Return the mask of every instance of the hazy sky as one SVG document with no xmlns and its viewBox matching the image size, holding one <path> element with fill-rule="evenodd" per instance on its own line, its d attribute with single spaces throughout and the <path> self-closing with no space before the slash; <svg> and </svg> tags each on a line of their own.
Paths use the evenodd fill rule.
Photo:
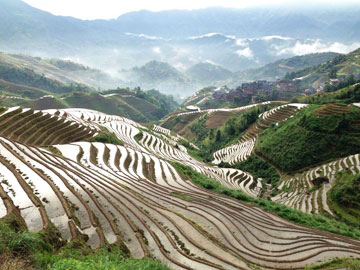
<svg viewBox="0 0 360 270">
<path fill-rule="evenodd" d="M 83 19 L 106 19 L 115 18 L 124 13 L 146 9 L 156 11 L 174 9 L 196 9 L 214 6 L 220 6 L 238 8 L 242 8 L 257 5 L 266 5 L 290 3 L 294 1 L 286 0 L 179 0 L 144 0 L 72 0 L 22 0 L 25 2 L 37 8 L 48 11 L 56 15 L 72 16 Z M 360 0 L 304 0 L 296 2 L 303 4 L 323 3 L 328 4 L 359 3 Z"/>
</svg>

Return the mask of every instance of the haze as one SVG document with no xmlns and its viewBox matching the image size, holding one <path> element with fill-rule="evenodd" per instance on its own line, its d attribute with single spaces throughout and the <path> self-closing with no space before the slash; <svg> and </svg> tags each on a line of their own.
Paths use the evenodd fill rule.
<svg viewBox="0 0 360 270">
<path fill-rule="evenodd" d="M 174 1 L 159 0 L 149 1 L 138 0 L 132 1 L 102 0 L 95 0 L 91 1 L 85 0 L 54 0 L 50 1 L 46 0 L 25 0 L 23 1 L 37 8 L 50 12 L 55 15 L 70 16 L 82 19 L 109 19 L 116 18 L 124 13 L 146 9 L 146 10 L 157 11 L 176 9 L 185 9 L 190 10 L 218 6 L 234 8 L 243 8 L 253 6 L 298 4 L 302 6 L 307 6 L 317 4 L 336 5 L 338 4 L 343 5 L 349 3 L 358 3 L 358 0 L 348 0 L 344 1 L 338 0 L 319 0 L 313 1 L 309 0 L 297 1 L 275 0 L 244 0 L 240 1 L 236 0 L 206 0 L 190 1 L 192 0 Z"/>
</svg>

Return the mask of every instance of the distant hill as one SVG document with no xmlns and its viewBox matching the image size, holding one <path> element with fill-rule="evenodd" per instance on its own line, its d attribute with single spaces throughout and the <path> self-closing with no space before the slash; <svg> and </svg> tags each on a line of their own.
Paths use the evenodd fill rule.
<svg viewBox="0 0 360 270">
<path fill-rule="evenodd" d="M 55 109 L 79 107 L 80 108 L 95 109 L 106 113 L 124 116 L 137 121 L 142 122 L 156 121 L 177 108 L 177 104 L 172 97 L 164 95 L 157 91 L 153 90 L 145 92 L 139 89 L 135 90 L 125 89 L 98 92 L 92 91 L 83 91 L 87 88 L 79 88 L 75 85 L 71 85 L 67 86 L 57 81 L 38 75 L 30 70 L 23 70 L 19 68 L 8 68 L 6 70 L 11 79 L 17 83 L 7 81 L 0 78 L 0 105 L 3 106 L 21 106 L 25 108 L 42 109 Z M 4 70 L 2 65 L 0 65 L 0 77 Z M 32 87 L 28 85 L 35 85 L 44 89 Z"/>
<path fill-rule="evenodd" d="M 112 90 L 99 93 L 74 93 L 65 97 L 63 102 L 67 103 L 69 108 L 84 108 L 96 110 L 109 114 L 120 115 L 131 119 L 135 121 L 144 122 L 155 121 L 161 119 L 162 117 L 176 109 L 178 105 L 172 98 L 173 97 L 166 96 L 155 90 L 148 91 L 122 89 L 118 90 Z"/>
<path fill-rule="evenodd" d="M 141 67 L 153 60 L 164 62 L 183 71 L 202 63 L 211 63 L 235 73 L 250 68 L 257 68 L 276 61 L 304 53 L 331 51 L 345 53 L 355 48 L 359 38 L 360 21 L 358 17 L 360 6 L 355 4 L 339 6 L 310 6 L 305 5 L 294 8 L 287 5 L 276 7 L 234 9 L 228 8 L 211 8 L 196 10 L 174 10 L 158 12 L 141 11 L 124 14 L 117 19 L 85 21 L 70 17 L 56 16 L 32 7 L 19 0 L 0 0 L 0 50 L 6 52 L 30 54 L 47 58 L 69 59 L 106 72 L 117 79 L 105 75 L 95 70 L 82 69 L 65 63 L 49 63 L 64 72 L 73 73 L 73 78 L 66 74 L 69 79 L 98 88 L 135 87 L 139 86 L 149 89 L 153 88 L 175 95 L 179 93 L 189 95 L 202 88 L 211 84 L 215 85 L 218 80 L 204 79 L 208 74 L 213 74 L 209 65 L 187 76 L 199 82 L 188 84 L 183 88 L 162 82 L 156 85 L 136 80 L 128 80 L 128 73 L 121 70 L 129 71 L 135 67 Z"/>
<path fill-rule="evenodd" d="M 218 65 L 215 65 L 210 63 L 202 62 L 204 63 L 199 63 L 193 66 L 186 70 L 186 75 L 190 78 L 195 81 L 197 81 L 203 84 L 211 84 L 216 81 L 224 81 L 231 78 L 234 74 L 232 72 Z"/>
<path fill-rule="evenodd" d="M 58 81 L 59 83 L 67 85 L 74 84 L 81 84 L 88 85 L 88 88 L 94 87 L 97 88 L 107 88 L 116 83 L 107 74 L 99 70 L 88 67 L 80 64 L 65 60 L 57 59 L 46 59 L 19 54 L 10 54 L 0 53 L 0 64 L 2 67 L 2 72 L 0 76 L 5 76 L 3 72 L 5 68 L 15 68 L 17 73 L 22 73 L 23 75 L 18 75 L 19 77 L 24 76 L 24 72 L 30 76 L 35 77 L 39 75 L 46 78 Z M 6 80 L 24 84 L 24 82 L 14 76 L 9 75 L 5 78 Z M 29 81 L 27 78 L 25 81 Z"/>
<path fill-rule="evenodd" d="M 246 70 L 239 72 L 234 75 L 235 81 L 231 83 L 233 84 L 237 81 L 242 81 L 265 80 L 274 80 L 283 78 L 287 73 L 291 72 L 295 72 L 301 70 L 305 68 L 310 67 L 324 63 L 334 58 L 340 54 L 328 52 L 326 53 L 322 53 L 308 54 L 300 56 L 297 56 L 285 59 L 282 59 L 259 68 Z"/>
<path fill-rule="evenodd" d="M 341 80 L 345 80 L 351 75 L 358 79 L 360 78 L 360 48 L 348 54 L 339 55 L 331 60 L 319 65 L 310 67 L 294 72 L 288 72 L 284 79 L 291 80 L 301 80 L 303 88 L 310 87 L 318 88 L 321 87 L 325 87 L 329 81 L 330 78 L 337 78 Z"/>
<path fill-rule="evenodd" d="M 131 70 L 132 74 L 135 78 L 138 81 L 146 83 L 157 83 L 161 82 L 165 83 L 169 82 L 170 83 L 182 83 L 186 84 L 190 80 L 185 77 L 182 73 L 167 63 L 153 60 L 140 67 L 136 67 Z"/>
</svg>

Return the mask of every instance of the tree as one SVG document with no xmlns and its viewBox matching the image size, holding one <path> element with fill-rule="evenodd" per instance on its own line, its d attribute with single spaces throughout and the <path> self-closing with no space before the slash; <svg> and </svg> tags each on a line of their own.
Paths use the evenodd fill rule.
<svg viewBox="0 0 360 270">
<path fill-rule="evenodd" d="M 337 72 L 335 67 L 331 68 L 331 69 L 329 73 L 329 77 L 330 79 L 334 79 L 337 78 Z"/>
<path fill-rule="evenodd" d="M 215 141 L 218 142 L 221 140 L 221 132 L 219 129 L 216 134 L 216 136 Z"/>
<path fill-rule="evenodd" d="M 277 100 L 279 97 L 279 92 L 276 90 L 272 90 L 271 95 L 271 100 Z"/>
</svg>

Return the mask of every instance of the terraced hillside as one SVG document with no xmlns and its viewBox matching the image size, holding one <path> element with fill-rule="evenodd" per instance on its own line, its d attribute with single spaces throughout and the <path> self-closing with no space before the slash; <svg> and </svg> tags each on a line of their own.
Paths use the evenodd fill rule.
<svg viewBox="0 0 360 270">
<path fill-rule="evenodd" d="M 161 126 L 162 126 L 175 132 L 182 136 L 189 138 L 193 137 L 190 129 L 189 128 L 190 125 L 201 117 L 206 116 L 208 117 L 207 124 L 207 128 L 212 128 L 217 127 L 223 123 L 235 114 L 241 113 L 251 108 L 273 104 L 278 104 L 271 102 L 264 102 L 262 103 L 254 104 L 233 108 L 202 109 L 184 112 L 170 114 L 161 120 Z"/>
<path fill-rule="evenodd" d="M 259 119 L 245 131 L 239 142 L 214 152 L 213 164 L 218 164 L 222 167 L 227 166 L 252 171 L 256 176 L 258 188 L 255 196 L 260 196 L 296 209 L 306 213 L 333 216 L 354 224 L 358 224 L 359 210 L 356 203 L 352 203 L 348 198 L 357 198 L 348 187 L 348 194 L 338 192 L 337 196 L 343 196 L 342 201 L 345 205 L 340 205 L 334 200 L 335 188 L 341 189 L 339 171 L 352 175 L 356 178 L 359 173 L 358 140 L 359 111 L 356 103 L 352 105 L 336 104 L 312 105 L 302 104 L 285 104 L 269 110 L 259 115 Z M 278 177 L 268 175 L 268 170 L 269 160 L 271 165 L 276 165 Z M 287 170 L 286 164 L 293 164 L 294 168 L 300 171 Z M 266 151 L 263 151 L 264 141 L 267 141 Z M 189 112 L 184 115 L 198 114 L 200 112 Z M 252 154 L 252 161 L 247 161 Z M 258 162 L 256 166 L 249 163 Z M 246 192 L 253 197 L 254 193 Z M 345 207 L 350 204 L 353 208 Z M 291 132 L 284 133 L 284 129 Z M 344 179 L 341 185 L 345 185 Z"/>
<path fill-rule="evenodd" d="M 30 108 L 37 110 L 73 108 L 83 108 L 97 110 L 106 113 L 120 115 L 141 122 L 156 121 L 176 109 L 178 105 L 174 100 L 172 96 L 167 96 L 155 90 L 143 91 L 139 89 L 135 90 L 125 89 L 121 89 L 102 91 L 97 92 L 93 91 L 83 91 L 75 85 L 69 86 L 66 90 L 55 93 L 54 92 L 7 81 L 0 79 L 0 105 L 9 106 L 18 106 Z M 51 88 L 59 82 L 46 79 L 49 84 L 47 88 Z M 23 79 L 31 81 L 34 80 L 30 76 Z"/>
<path fill-rule="evenodd" d="M 82 235 L 86 235 L 86 243 L 93 248 L 115 243 L 123 243 L 135 259 L 153 255 L 174 269 L 251 269 L 258 267 L 265 269 L 299 269 L 338 257 L 351 257 L 360 258 L 360 241 L 291 223 L 259 208 L 197 186 L 175 169 L 170 161 L 181 162 L 233 189 L 241 189 L 253 196 L 257 196 L 257 182 L 248 174 L 242 171 L 211 166 L 191 158 L 183 148 L 177 146 L 176 142 L 179 137 L 162 128 L 155 126 L 151 130 L 125 118 L 82 109 L 54 110 L 35 112 L 26 109 L 8 108 L 0 117 L 16 112 L 17 118 L 11 116 L 13 131 L 27 123 L 26 118 L 46 116 L 57 119 L 58 126 L 68 123 L 79 130 L 86 129 L 90 137 L 105 128 L 123 142 L 123 146 L 105 143 L 86 142 L 74 137 L 64 137 L 64 141 L 46 139 L 45 143 L 32 143 L 24 129 L 14 138 L 7 133 L 0 136 L 0 218 L 15 212 L 22 220 L 30 231 L 37 232 L 54 224 L 64 239 L 71 241 Z M 54 134 L 47 137 L 58 138 L 62 133 L 59 128 L 53 130 Z M 51 151 L 37 146 L 50 144 L 57 149 Z"/>
<path fill-rule="evenodd" d="M 271 124 L 279 122 L 284 121 L 291 117 L 295 114 L 302 108 L 306 106 L 306 104 L 285 104 L 270 110 L 263 113 L 259 116 L 259 120 L 249 128 L 236 144 L 231 145 L 218 151 L 213 154 L 214 158 L 213 164 L 218 164 L 222 162 L 233 164 L 244 161 L 252 154 L 258 135 L 262 131 L 269 127 Z"/>
<path fill-rule="evenodd" d="M 321 86 L 325 87 L 325 91 L 331 92 L 335 89 L 339 89 L 347 86 L 352 83 L 344 85 L 346 81 L 352 76 L 351 82 L 355 79 L 359 79 L 360 73 L 360 48 L 354 51 L 343 55 L 339 55 L 332 59 L 322 64 L 309 67 L 301 70 L 295 71 L 290 72 L 286 74 L 285 79 L 294 80 L 299 80 L 301 83 L 301 88 L 305 89 L 309 87 L 314 87 L 315 89 Z M 337 78 L 342 81 L 339 85 L 343 85 L 342 87 L 338 87 L 338 85 L 330 86 L 329 82 L 329 78 Z"/>
<path fill-rule="evenodd" d="M 296 174 L 292 177 L 287 178 L 276 188 L 281 192 L 271 198 L 274 201 L 279 202 L 307 213 L 326 213 L 332 215 L 334 215 L 328 204 L 328 193 L 337 178 L 337 173 L 341 171 L 349 171 L 354 175 L 360 173 L 360 167 L 359 154 L 356 154 L 321 165 L 312 168 Z"/>
<path fill-rule="evenodd" d="M 297 156 L 297 167 L 304 167 L 294 173 L 288 174 L 284 174 L 282 180 L 271 198 L 272 200 L 289 206 L 307 213 L 312 213 L 339 216 L 357 224 L 357 220 L 353 218 L 353 215 L 343 214 L 348 211 L 346 208 L 342 209 L 333 203 L 330 190 L 334 187 L 341 176 L 340 172 L 346 173 L 352 175 L 358 175 L 360 172 L 357 142 L 359 135 L 358 125 L 359 121 L 359 112 L 355 104 L 351 105 L 335 104 L 327 104 L 319 106 L 311 107 L 306 110 L 312 113 L 307 115 L 306 117 L 299 115 L 303 119 L 302 126 L 307 128 L 302 132 L 295 130 L 295 133 L 302 133 L 297 140 L 298 144 L 302 144 L 304 137 L 307 142 L 311 142 L 310 137 L 315 136 L 317 141 L 320 136 L 321 141 L 309 148 L 311 150 L 303 149 L 299 150 L 309 157 L 305 159 L 296 152 L 293 152 L 293 156 Z M 324 123 L 326 127 L 324 130 L 319 123 Z M 288 147 L 292 146 L 291 139 L 287 143 Z M 348 194 L 342 193 L 343 198 L 347 198 Z M 309 151 L 312 151 L 318 154 L 310 154 Z M 294 124 L 291 130 L 296 129 Z M 298 120 L 293 119 L 293 124 Z M 341 139 L 341 144 L 336 140 Z M 313 165 L 306 167 L 304 166 L 309 164 Z M 333 142 L 335 147 L 330 146 Z M 315 158 L 319 161 L 315 163 Z"/>
<path fill-rule="evenodd" d="M 64 143 L 80 140 L 94 136 L 97 132 L 98 128 L 94 126 L 84 125 L 80 125 L 79 123 L 69 120 L 65 111 L 62 114 L 58 113 L 52 114 L 47 111 L 35 111 L 31 109 L 24 109 L 20 107 L 14 107 L 7 109 L 0 109 L 3 111 L 0 115 L 0 135 L 19 142 L 36 146 L 47 146 L 55 144 Z"/>
</svg>

